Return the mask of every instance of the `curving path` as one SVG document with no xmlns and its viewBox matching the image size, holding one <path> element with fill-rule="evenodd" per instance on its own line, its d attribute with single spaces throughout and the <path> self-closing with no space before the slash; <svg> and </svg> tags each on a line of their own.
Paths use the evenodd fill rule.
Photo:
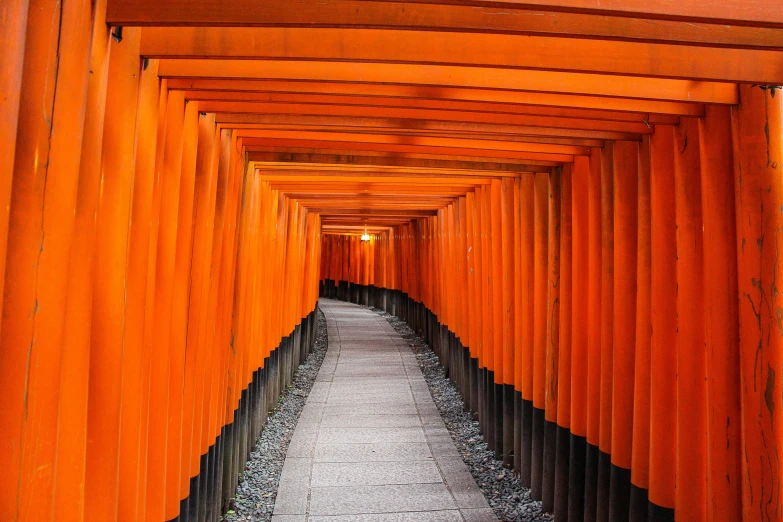
<svg viewBox="0 0 783 522">
<path fill-rule="evenodd" d="M 329 339 L 328 351 L 297 425 L 282 472 L 272 522 L 488 522 L 497 520 L 459 455 L 433 402 L 414 355 L 406 343 L 384 319 L 366 308 L 336 300 L 321 299 L 319 305 L 325 314 Z"/>
</svg>

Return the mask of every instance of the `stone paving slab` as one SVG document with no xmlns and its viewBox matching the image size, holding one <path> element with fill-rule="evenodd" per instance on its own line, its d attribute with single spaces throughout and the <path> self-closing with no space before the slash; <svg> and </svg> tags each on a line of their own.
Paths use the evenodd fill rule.
<svg viewBox="0 0 783 522">
<path fill-rule="evenodd" d="M 409 347 L 385 320 L 367 309 L 353 304 L 322 299 L 319 304 L 327 320 L 329 349 L 294 433 L 281 476 L 272 522 L 493 522 L 497 520 L 459 455 L 438 413 L 414 356 Z"/>
</svg>

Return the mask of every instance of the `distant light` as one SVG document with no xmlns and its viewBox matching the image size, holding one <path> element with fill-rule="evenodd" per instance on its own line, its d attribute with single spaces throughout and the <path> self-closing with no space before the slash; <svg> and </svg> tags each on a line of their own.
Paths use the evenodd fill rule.
<svg viewBox="0 0 783 522">
<path fill-rule="evenodd" d="M 361 239 L 362 242 L 369 242 L 370 240 L 371 239 L 369 234 L 365 233 L 363 234 L 362 234 L 360 239 Z"/>
</svg>

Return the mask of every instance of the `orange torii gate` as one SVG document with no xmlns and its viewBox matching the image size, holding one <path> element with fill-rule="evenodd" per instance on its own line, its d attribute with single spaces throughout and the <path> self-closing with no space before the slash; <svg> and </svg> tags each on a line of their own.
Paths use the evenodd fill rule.
<svg viewBox="0 0 783 522">
<path fill-rule="evenodd" d="M 783 9 L 772 0 L 661 2 L 635 0 L 433 1 L 374 0 L 294 1 L 106 0 L 6 0 L 0 4 L 0 429 L 0 519 L 18 521 L 218 521 L 267 414 L 313 341 L 317 297 L 323 295 L 374 305 L 402 316 L 431 342 L 495 451 L 559 520 L 781 521 L 783 335 L 777 239 L 783 228 Z"/>
</svg>

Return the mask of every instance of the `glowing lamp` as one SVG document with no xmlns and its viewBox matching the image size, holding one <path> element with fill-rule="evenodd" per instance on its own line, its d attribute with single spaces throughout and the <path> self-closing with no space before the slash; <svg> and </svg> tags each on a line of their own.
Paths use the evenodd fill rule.
<svg viewBox="0 0 783 522">
<path fill-rule="evenodd" d="M 362 233 L 360 240 L 363 242 L 369 242 L 370 240 L 370 235 L 366 233 L 364 233 L 363 235 Z"/>
</svg>

